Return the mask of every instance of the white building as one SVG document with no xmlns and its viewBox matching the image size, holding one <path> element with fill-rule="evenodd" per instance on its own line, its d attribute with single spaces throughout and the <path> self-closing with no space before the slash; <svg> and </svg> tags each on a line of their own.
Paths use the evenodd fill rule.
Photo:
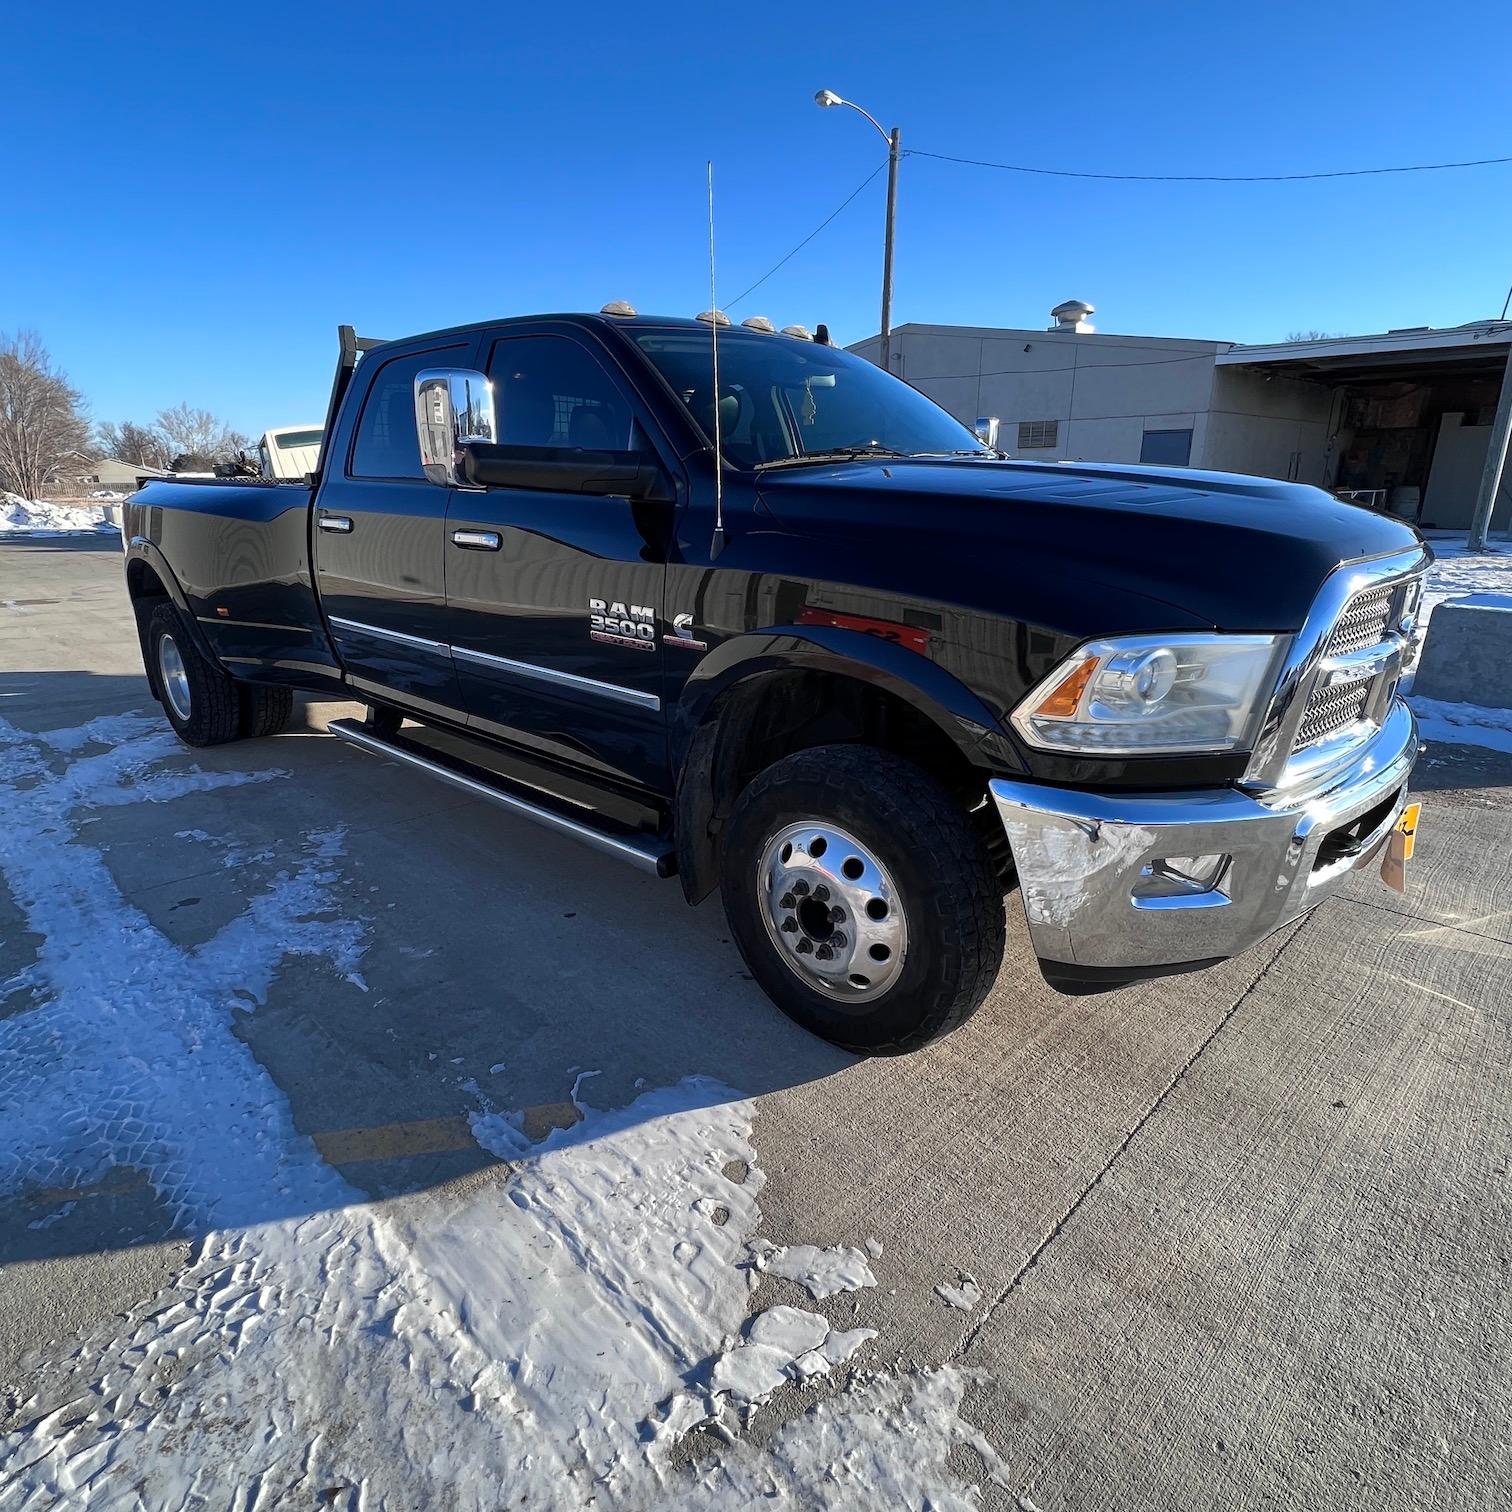
<svg viewBox="0 0 1512 1512">
<path fill-rule="evenodd" d="M 1072 300 L 1056 308 L 1048 330 L 906 324 L 891 332 L 892 370 L 971 426 L 981 417 L 1000 417 L 999 445 L 1013 456 L 1110 462 L 1152 462 L 1253 473 L 1351 491 L 1426 526 L 1463 530 L 1473 514 L 1512 345 L 1512 321 L 1483 321 L 1441 330 L 1421 327 L 1372 335 L 1246 346 L 1226 341 L 1105 334 L 1087 323 L 1093 307 Z M 1491 528 L 1504 532 L 1512 521 L 1512 476 L 1505 476 Z M 875 336 L 849 349 L 878 361 L 881 345 Z"/>
</svg>

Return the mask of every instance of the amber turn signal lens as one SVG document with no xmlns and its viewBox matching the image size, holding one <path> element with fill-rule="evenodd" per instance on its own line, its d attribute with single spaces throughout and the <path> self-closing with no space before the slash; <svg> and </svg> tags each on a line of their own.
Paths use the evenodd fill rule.
<svg viewBox="0 0 1512 1512">
<path fill-rule="evenodd" d="M 1036 717 L 1070 719 L 1075 717 L 1084 690 L 1099 665 L 1098 658 L 1092 657 L 1078 664 L 1040 703 L 1034 712 Z"/>
</svg>

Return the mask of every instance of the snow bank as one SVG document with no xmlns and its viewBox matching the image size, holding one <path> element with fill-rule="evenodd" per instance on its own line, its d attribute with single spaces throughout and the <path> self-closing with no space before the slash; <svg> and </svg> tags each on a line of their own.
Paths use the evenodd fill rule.
<svg viewBox="0 0 1512 1512">
<path fill-rule="evenodd" d="M 1468 536 L 1437 537 L 1430 534 L 1427 541 L 1437 558 L 1426 575 L 1420 624 L 1426 626 L 1434 608 L 1447 599 L 1473 593 L 1512 593 L 1512 545 L 1493 543 L 1491 551 L 1484 553 L 1471 553 L 1467 547 Z"/>
<path fill-rule="evenodd" d="M 1512 710 L 1449 702 L 1408 694 L 1408 700 L 1418 719 L 1420 736 L 1429 743 L 1475 744 L 1499 751 L 1512 753 Z"/>
<path fill-rule="evenodd" d="M 117 529 L 106 519 L 103 507 L 73 506 L 41 501 L 29 501 L 10 493 L 0 493 L 0 534 L 63 534 L 104 533 Z"/>
<path fill-rule="evenodd" d="M 849 1361 L 873 1330 L 834 1330 L 822 1315 L 783 1305 L 746 1317 L 762 1262 L 845 1286 L 872 1284 L 858 1251 L 766 1246 L 756 1235 L 762 1177 L 749 1139 L 756 1106 L 735 1090 L 696 1076 L 604 1112 L 578 1099 L 582 1122 L 532 1143 L 517 1115 L 475 1114 L 473 1134 L 501 1163 L 462 1192 L 369 1205 L 296 1129 L 287 1100 L 235 1029 L 238 1015 L 256 1011 L 291 952 L 327 961 L 330 993 L 358 989 L 366 926 L 345 907 L 339 833 L 311 833 L 241 914 L 195 951 L 176 945 L 124 898 L 83 820 L 90 809 L 280 779 L 282 772 L 197 771 L 158 719 L 128 714 L 37 737 L 0 721 L 0 865 L 28 932 L 42 937 L 36 962 L 4 985 L 34 993 L 0 1025 L 0 1195 L 40 1185 L 71 1190 L 126 1164 L 143 1172 L 180 1227 L 201 1242 L 178 1282 L 43 1368 L 0 1442 L 0 1504 L 401 1508 L 593 1505 L 600 1512 L 657 1507 L 823 1509 L 923 1506 L 958 1512 L 978 1502 L 948 1461 L 964 1444 L 991 1480 L 1006 1483 L 996 1452 L 958 1414 L 970 1376 L 956 1370 L 852 1378 L 844 1391 L 786 1421 L 760 1448 L 736 1436 L 745 1418 L 778 1388 L 798 1389 Z M 674 1453 L 683 1433 L 708 1422 L 725 1447 L 687 1458 Z M 235 842 L 185 828 L 178 837 L 213 850 Z"/>
</svg>

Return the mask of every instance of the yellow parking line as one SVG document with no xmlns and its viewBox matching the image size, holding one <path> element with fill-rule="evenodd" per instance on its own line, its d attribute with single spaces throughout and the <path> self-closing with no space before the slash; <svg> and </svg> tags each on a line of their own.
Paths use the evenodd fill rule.
<svg viewBox="0 0 1512 1512">
<path fill-rule="evenodd" d="M 478 1148 L 467 1119 L 459 1115 L 361 1128 L 316 1132 L 311 1137 L 322 1157 L 329 1163 L 339 1165 L 361 1161 L 391 1159 L 445 1153 Z"/>
</svg>

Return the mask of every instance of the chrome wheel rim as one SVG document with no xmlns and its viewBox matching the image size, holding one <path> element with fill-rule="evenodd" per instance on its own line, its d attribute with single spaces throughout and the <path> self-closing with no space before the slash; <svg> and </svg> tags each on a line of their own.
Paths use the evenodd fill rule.
<svg viewBox="0 0 1512 1512">
<path fill-rule="evenodd" d="M 852 835 L 836 826 L 813 819 L 785 826 L 768 840 L 758 863 L 758 898 L 766 930 L 780 956 L 808 986 L 842 1003 L 861 1003 L 877 998 L 894 985 L 902 970 L 908 946 L 907 917 L 892 877 L 881 861 Z"/>
<path fill-rule="evenodd" d="M 173 711 L 182 721 L 188 721 L 191 716 L 191 695 L 184 659 L 172 634 L 164 633 L 160 638 L 158 646 L 158 665 L 161 685 Z"/>
</svg>

